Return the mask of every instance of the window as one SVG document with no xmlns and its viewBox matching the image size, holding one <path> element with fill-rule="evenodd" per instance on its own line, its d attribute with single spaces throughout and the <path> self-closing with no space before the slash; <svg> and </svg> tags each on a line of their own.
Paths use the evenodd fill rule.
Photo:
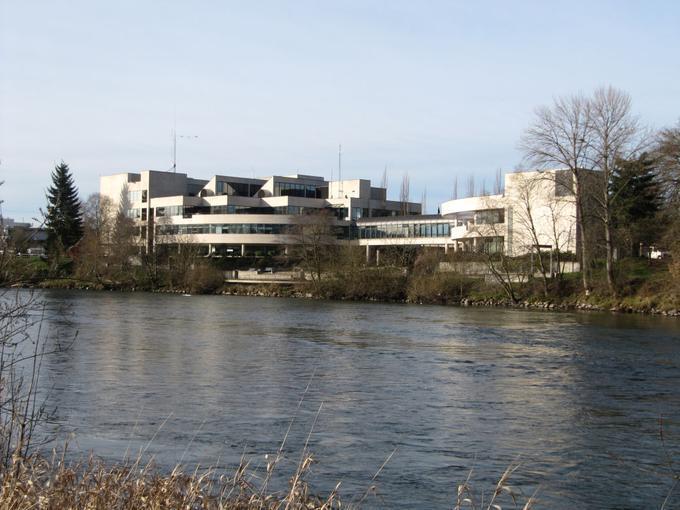
<svg viewBox="0 0 680 510">
<path fill-rule="evenodd" d="M 147 210 L 146 208 L 142 208 L 141 211 L 141 219 L 142 221 L 146 221 L 147 219 Z"/>
<path fill-rule="evenodd" d="M 493 209 L 489 210 L 479 211 L 475 214 L 475 224 L 481 225 L 488 224 L 504 223 L 504 209 Z"/>
<path fill-rule="evenodd" d="M 450 235 L 450 227 L 449 223 L 404 223 L 400 224 L 394 223 L 384 223 L 386 224 L 368 225 L 358 227 L 358 236 L 362 239 L 391 238 L 435 237 L 446 237 Z"/>
<path fill-rule="evenodd" d="M 484 253 L 490 253 L 488 254 L 497 253 L 501 253 L 504 248 L 504 236 L 496 236 L 494 237 L 489 237 L 483 238 L 482 245 L 482 249 Z"/>
<path fill-rule="evenodd" d="M 146 203 L 147 201 L 147 197 L 148 195 L 147 190 L 142 190 L 141 195 L 141 201 L 142 203 Z"/>
<path fill-rule="evenodd" d="M 250 197 L 261 187 L 255 184 L 224 181 L 216 181 L 216 191 L 217 195 L 241 196 Z"/>
<path fill-rule="evenodd" d="M 129 191 L 128 194 L 128 201 L 132 204 L 143 201 L 142 200 L 142 192 L 140 191 Z"/>
<path fill-rule="evenodd" d="M 183 215 L 184 211 L 184 207 L 180 205 L 181 206 L 172 206 L 156 207 L 156 217 L 173 216 L 178 216 Z"/>
<path fill-rule="evenodd" d="M 291 196 L 311 198 L 317 198 L 317 189 L 315 185 L 308 185 L 296 183 L 282 182 L 275 182 L 274 189 L 274 196 Z"/>
<path fill-rule="evenodd" d="M 570 171 L 560 171 L 555 173 L 555 196 L 558 197 L 569 196 L 574 195 L 574 180 Z"/>
<path fill-rule="evenodd" d="M 138 208 L 133 208 L 131 209 L 127 209 L 126 212 L 126 216 L 134 220 L 137 220 L 141 218 L 141 210 Z"/>
</svg>

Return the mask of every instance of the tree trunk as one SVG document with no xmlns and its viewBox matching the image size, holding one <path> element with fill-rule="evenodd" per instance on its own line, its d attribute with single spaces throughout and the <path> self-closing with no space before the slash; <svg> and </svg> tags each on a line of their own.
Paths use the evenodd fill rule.
<svg viewBox="0 0 680 510">
<path fill-rule="evenodd" d="M 604 211 L 604 228 L 606 252 L 606 275 L 608 288 L 611 294 L 616 296 L 616 290 L 614 280 L 613 257 L 613 242 L 611 232 L 611 224 L 610 224 L 608 211 Z"/>
<path fill-rule="evenodd" d="M 577 225 L 580 232 L 581 244 L 580 248 L 581 256 L 581 270 L 583 290 L 586 296 L 590 295 L 591 289 L 588 264 L 589 264 L 589 252 L 586 239 L 586 231 L 584 217 L 583 197 L 581 188 L 580 177 L 575 176 L 574 183 L 576 202 L 577 200 Z"/>
</svg>

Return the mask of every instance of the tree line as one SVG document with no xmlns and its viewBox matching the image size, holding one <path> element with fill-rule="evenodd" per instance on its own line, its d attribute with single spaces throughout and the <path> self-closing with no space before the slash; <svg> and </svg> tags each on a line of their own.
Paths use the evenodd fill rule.
<svg viewBox="0 0 680 510">
<path fill-rule="evenodd" d="M 532 251 L 531 267 L 539 271 L 544 296 L 548 297 L 553 286 L 560 284 L 562 262 L 576 255 L 580 264 L 581 291 L 587 296 L 593 291 L 593 270 L 602 264 L 608 293 L 615 296 L 621 291 L 617 282 L 617 258 L 641 256 L 640 246 L 656 246 L 671 254 L 670 273 L 680 283 L 680 124 L 657 131 L 646 128 L 632 110 L 632 101 L 628 94 L 612 87 L 602 87 L 590 95 L 578 94 L 555 98 L 552 104 L 537 108 L 518 145 L 523 153 L 522 167 L 540 171 L 561 167 L 571 178 L 554 184 L 564 186 L 575 199 L 577 211 L 575 221 L 581 242 L 577 246 L 567 246 L 555 227 L 549 264 L 537 233 L 534 180 L 518 186 L 515 222 L 524 232 L 526 246 Z M 47 231 L 47 276 L 77 277 L 83 280 L 140 283 L 150 287 L 166 286 L 188 288 L 194 279 L 204 279 L 209 287 L 217 285 L 220 273 L 199 257 L 198 249 L 187 236 L 175 235 L 171 246 L 161 245 L 147 254 L 138 243 L 138 227 L 128 215 L 129 203 L 126 189 L 121 190 L 121 198 L 116 205 L 108 198 L 96 193 L 81 201 L 71 170 L 65 162 L 55 166 L 47 192 L 44 225 Z M 337 259 L 331 241 L 332 233 L 323 225 L 319 227 L 305 226 L 296 250 L 291 250 L 287 262 L 297 264 L 307 270 L 314 282 L 319 282 Z M 518 268 L 527 261 L 501 253 L 487 258 L 493 273 L 511 298 L 515 300 Z M 554 227 L 562 213 L 559 199 L 549 206 Z M 7 257 L 8 249 L 4 249 L 0 267 L 4 281 L 9 281 Z M 400 201 L 408 202 L 409 184 L 407 175 L 401 182 Z M 408 256 L 400 257 L 412 262 L 415 258 L 408 249 Z"/>
<path fill-rule="evenodd" d="M 680 125 L 655 132 L 644 126 L 632 111 L 632 101 L 628 94 L 612 87 L 598 88 L 591 96 L 579 94 L 556 98 L 552 105 L 537 108 L 532 121 L 521 138 L 520 147 L 524 155 L 524 164 L 537 170 L 557 167 L 567 169 L 573 177 L 573 189 L 578 211 L 576 219 L 581 238 L 580 253 L 582 289 L 587 296 L 592 290 L 591 272 L 593 260 L 600 254 L 604 257 L 607 286 L 611 294 L 617 294 L 614 262 L 617 249 L 629 255 L 638 255 L 639 244 L 657 244 L 677 253 L 680 216 L 679 186 L 680 182 Z"/>
</svg>

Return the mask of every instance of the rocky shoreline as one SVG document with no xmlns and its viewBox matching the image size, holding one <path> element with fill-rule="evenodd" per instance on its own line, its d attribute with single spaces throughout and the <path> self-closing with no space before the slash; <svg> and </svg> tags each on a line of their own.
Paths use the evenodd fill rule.
<svg viewBox="0 0 680 510">
<path fill-rule="evenodd" d="M 524 309 L 552 311 L 578 311 L 605 312 L 621 314 L 640 314 L 670 317 L 680 317 L 680 309 L 672 309 L 666 310 L 653 307 L 635 307 L 621 303 L 609 306 L 581 301 L 534 301 L 524 300 L 515 303 L 508 299 L 474 299 L 470 298 L 452 299 L 445 295 L 433 300 L 411 300 L 407 299 L 388 300 L 371 297 L 361 299 L 339 298 L 329 298 L 316 295 L 304 287 L 292 285 L 271 285 L 229 284 L 214 292 L 203 295 L 213 295 L 290 298 L 323 300 L 376 302 L 431 305 Z M 70 280 L 59 281 L 52 280 L 45 282 L 39 282 L 16 284 L 12 288 L 59 289 L 97 291 L 138 292 L 145 292 L 171 294 L 186 294 L 187 290 L 177 289 L 152 289 L 132 287 L 122 287 L 114 285 Z"/>
<path fill-rule="evenodd" d="M 489 307 L 557 311 L 582 311 L 605 312 L 628 314 L 635 313 L 639 314 L 658 315 L 670 317 L 680 317 L 680 309 L 663 310 L 656 308 L 636 308 L 622 304 L 608 307 L 586 302 L 565 302 L 557 303 L 550 301 L 522 301 L 515 303 L 507 299 L 490 299 L 474 300 L 466 297 L 461 300 L 453 300 L 446 298 L 436 301 L 413 301 L 408 299 L 387 301 L 372 298 L 361 301 L 435 305 L 470 307 Z M 317 299 L 328 299 L 316 296 L 311 293 L 299 290 L 290 290 L 270 289 L 259 287 L 249 287 L 243 285 L 239 286 L 233 286 L 220 292 L 223 295 L 269 297 L 283 297 Z M 340 298 L 335 300 L 349 300 Z"/>
</svg>

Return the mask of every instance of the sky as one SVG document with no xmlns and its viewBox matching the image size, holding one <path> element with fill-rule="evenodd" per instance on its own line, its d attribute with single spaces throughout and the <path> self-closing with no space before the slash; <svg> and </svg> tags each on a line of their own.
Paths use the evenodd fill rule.
<svg viewBox="0 0 680 510">
<path fill-rule="evenodd" d="M 641 121 L 654 128 L 674 125 L 680 118 L 680 1 L 664 1 L 381 1 L 373 0 L 319 1 L 59 0 L 0 0 L 0 169 L 2 214 L 20 220 L 31 221 L 45 205 L 45 193 L 55 163 L 68 162 L 83 198 L 98 190 L 99 175 L 172 168 L 172 132 L 198 138 L 178 138 L 177 170 L 202 179 L 217 174 L 259 176 L 299 173 L 337 177 L 338 147 L 341 143 L 343 178 L 369 178 L 378 186 L 387 167 L 389 197 L 397 200 L 402 175 L 409 173 L 412 200 L 418 201 L 426 190 L 429 213 L 452 196 L 454 178 L 464 183 L 471 174 L 490 189 L 497 169 L 512 171 L 522 160 L 517 144 L 536 107 L 551 103 L 554 97 L 612 85 L 629 93 Z"/>
</svg>

